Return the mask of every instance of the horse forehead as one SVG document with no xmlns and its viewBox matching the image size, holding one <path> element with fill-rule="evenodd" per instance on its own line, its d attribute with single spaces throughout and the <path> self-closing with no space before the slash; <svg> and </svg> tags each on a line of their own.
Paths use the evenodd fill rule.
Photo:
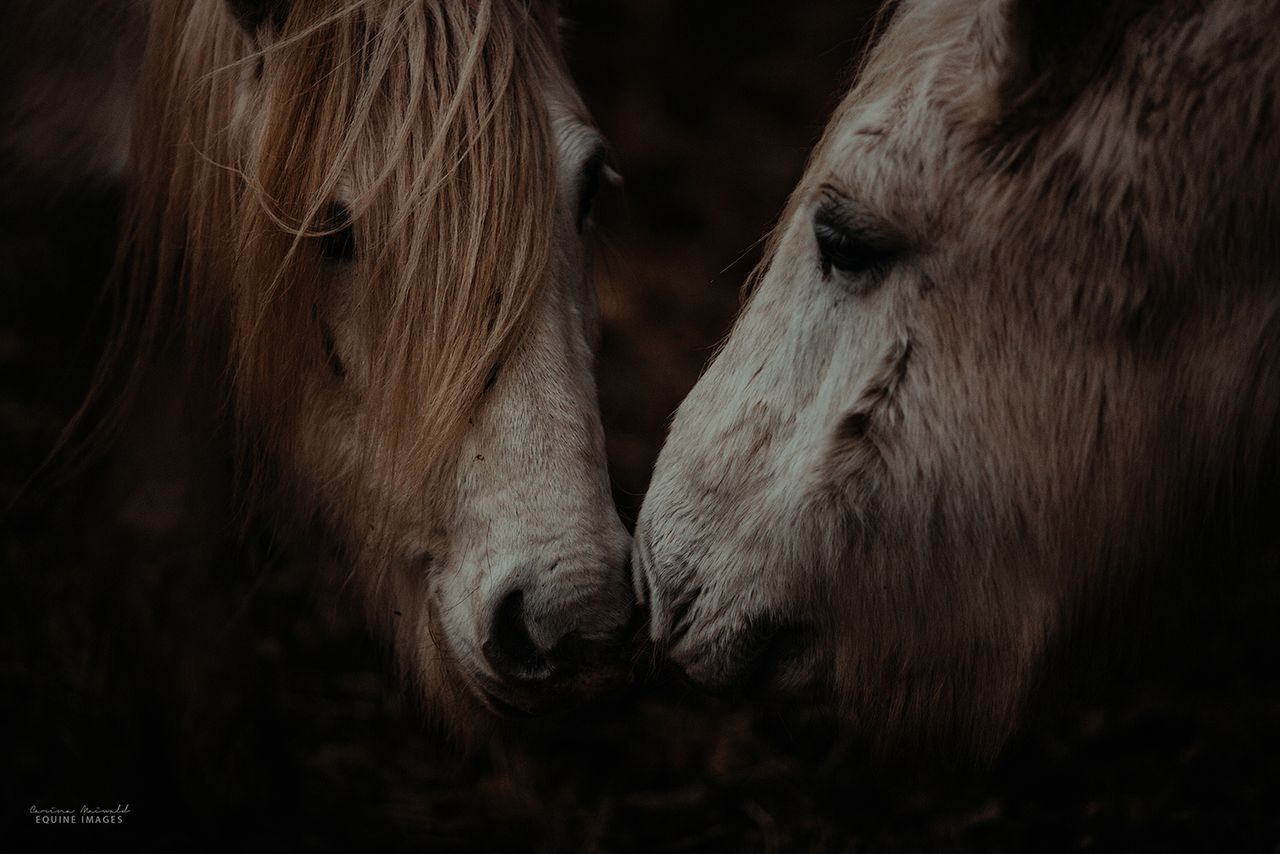
<svg viewBox="0 0 1280 854">
<path fill-rule="evenodd" d="M 929 95 L 924 81 L 908 80 L 895 89 L 882 89 L 869 93 L 853 92 L 842 106 L 824 146 L 826 150 L 821 160 L 830 168 L 840 173 L 854 172 L 861 181 L 869 181 L 901 161 L 909 162 L 946 143 L 942 126 L 928 127 Z"/>
<path fill-rule="evenodd" d="M 867 147 L 881 147 L 887 139 L 906 131 L 915 136 L 923 119 L 945 105 L 944 82 L 964 41 L 953 37 L 960 28 L 953 21 L 948 30 L 949 38 L 939 34 L 936 43 L 921 42 L 919 22 L 905 15 L 895 21 L 885 39 L 873 52 L 858 79 L 837 110 L 834 125 L 838 130 L 835 140 L 840 148 L 856 152 Z M 905 39 L 897 34 L 904 29 L 907 33 Z"/>
<path fill-rule="evenodd" d="M 973 94 L 973 39 L 976 13 L 972 3 L 959 0 L 904 0 L 838 109 L 825 139 L 822 159 L 829 170 L 846 174 L 868 192 L 875 188 L 903 190 L 905 183 L 919 185 L 932 164 L 940 164 L 956 140 L 955 131 L 966 115 L 963 105 Z"/>
<path fill-rule="evenodd" d="M 844 153 L 859 153 L 866 149 L 879 147 L 910 123 L 913 106 L 918 99 L 919 88 L 914 84 L 909 81 L 894 91 L 883 91 L 869 95 L 853 93 L 843 106 L 837 125 L 839 129 L 836 142 Z"/>
</svg>

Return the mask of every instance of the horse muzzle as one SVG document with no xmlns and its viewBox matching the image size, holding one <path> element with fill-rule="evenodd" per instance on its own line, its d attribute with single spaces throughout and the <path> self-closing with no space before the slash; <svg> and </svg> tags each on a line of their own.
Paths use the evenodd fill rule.
<svg viewBox="0 0 1280 854">
<path fill-rule="evenodd" d="M 717 602 L 699 580 L 698 568 L 678 556 L 656 557 L 646 537 L 637 537 L 633 554 L 637 595 L 652 613 L 649 633 L 654 647 L 661 652 L 681 679 L 708 693 L 723 695 L 742 693 L 753 695 L 802 693 L 811 690 L 821 681 L 822 658 L 819 654 L 818 629 L 811 620 L 784 617 L 733 602 Z"/>
<path fill-rule="evenodd" d="M 521 573 L 522 579 L 494 597 L 487 609 L 488 623 L 479 646 L 481 660 L 473 683 L 487 707 L 505 717 L 531 717 L 571 708 L 620 688 L 629 680 L 632 643 L 638 618 L 635 602 L 621 570 L 607 583 L 601 583 L 598 569 L 595 573 L 567 571 L 556 565 L 538 573 Z"/>
</svg>

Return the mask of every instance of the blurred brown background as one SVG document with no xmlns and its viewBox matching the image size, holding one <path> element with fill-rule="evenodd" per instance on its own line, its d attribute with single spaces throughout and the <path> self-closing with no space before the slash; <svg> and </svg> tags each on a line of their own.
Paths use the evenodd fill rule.
<svg viewBox="0 0 1280 854">
<path fill-rule="evenodd" d="M 589 714 L 537 726 L 510 742 L 464 757 L 401 695 L 388 655 L 368 634 L 348 594 L 317 582 L 311 567 L 277 557 L 267 541 L 227 559 L 215 542 L 157 546 L 112 529 L 95 513 L 92 484 L 73 484 L 50 501 L 30 492 L 0 519 L 0 754 L 4 759 L 0 814 L 43 848 L 75 843 L 65 828 L 30 828 L 30 804 L 130 803 L 128 833 L 142 837 L 147 850 L 254 843 L 296 850 L 773 851 L 1280 851 L 1280 691 L 1273 676 L 1273 596 L 1241 595 L 1181 623 L 1131 678 L 1103 681 L 1034 724 L 992 769 L 958 769 L 916 759 L 872 761 L 854 734 L 793 711 L 711 702 L 657 680 Z M 670 415 L 731 323 L 741 283 L 848 79 L 874 3 L 815 0 L 801 4 L 672 0 L 579 1 L 567 5 L 570 62 L 626 180 L 625 192 L 603 200 L 599 218 L 607 248 L 600 283 L 606 324 L 599 378 L 617 497 L 625 519 L 633 519 Z M 27 184 L 0 198 L 0 497 L 6 508 L 75 406 L 92 353 L 77 347 L 109 249 L 114 196 L 108 191 Z"/>
</svg>

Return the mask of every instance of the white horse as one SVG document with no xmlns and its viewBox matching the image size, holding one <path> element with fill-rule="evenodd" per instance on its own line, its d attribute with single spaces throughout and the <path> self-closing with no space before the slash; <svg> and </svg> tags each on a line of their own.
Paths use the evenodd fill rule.
<svg viewBox="0 0 1280 854">
<path fill-rule="evenodd" d="M 905 732 L 980 752 L 995 751 L 1013 728 L 1047 660 L 1071 661 L 1083 627 L 1127 625 L 1124 608 L 1186 568 L 1211 564 L 1274 521 L 1280 425 L 1280 6 L 1260 1 L 1082 3 L 999 0 L 907 0 L 899 5 L 822 140 L 777 230 L 748 302 L 728 341 L 677 413 L 642 512 L 634 551 L 637 582 L 651 609 L 652 635 L 693 680 L 721 689 L 750 684 L 835 699 L 849 719 L 884 737 Z"/>
<path fill-rule="evenodd" d="M 121 264 L 123 299 L 98 395 L 123 371 L 129 397 L 177 370 L 189 423 L 233 435 L 247 502 L 283 532 L 318 534 L 318 552 L 335 552 L 365 596 L 373 622 L 390 632 L 407 675 L 433 709 L 464 730 L 490 717 L 479 710 L 518 715 L 537 713 L 595 693 L 621 677 L 616 645 L 634 613 L 626 562 L 629 540 L 612 504 L 592 371 L 598 319 L 591 268 L 591 203 L 605 170 L 605 148 L 573 86 L 560 54 L 557 11 L 549 0 L 159 0 L 141 7 L 143 60 L 113 77 L 134 109 L 126 132 L 105 134 L 98 144 L 125 150 L 100 156 L 99 172 L 120 168 L 129 196 Z M 40 136 L 38 122 L 16 134 Z"/>
</svg>

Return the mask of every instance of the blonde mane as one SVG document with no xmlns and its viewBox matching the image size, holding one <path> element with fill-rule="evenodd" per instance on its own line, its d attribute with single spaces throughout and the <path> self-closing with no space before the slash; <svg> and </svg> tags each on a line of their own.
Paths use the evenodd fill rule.
<svg viewBox="0 0 1280 854">
<path fill-rule="evenodd" d="M 122 266 L 124 290 L 115 357 L 136 372 L 173 348 L 228 389 L 239 445 L 258 479 L 262 463 L 294 443 L 314 388 L 301 380 L 331 357 L 318 307 L 331 283 L 318 247 L 323 237 L 349 225 L 355 238 L 356 293 L 343 295 L 345 310 L 368 331 L 360 431 L 379 446 L 362 454 L 383 483 L 405 470 L 426 483 L 446 470 L 489 376 L 519 340 L 548 263 L 556 192 L 551 132 L 541 85 L 560 71 L 534 14 L 523 0 L 317 0 L 294 4 L 285 24 L 258 48 L 220 0 L 157 3 L 152 7 L 131 150 L 132 185 Z M 248 134 L 237 131 L 251 105 L 236 102 L 241 82 L 256 78 L 263 82 L 262 122 Z"/>
</svg>

